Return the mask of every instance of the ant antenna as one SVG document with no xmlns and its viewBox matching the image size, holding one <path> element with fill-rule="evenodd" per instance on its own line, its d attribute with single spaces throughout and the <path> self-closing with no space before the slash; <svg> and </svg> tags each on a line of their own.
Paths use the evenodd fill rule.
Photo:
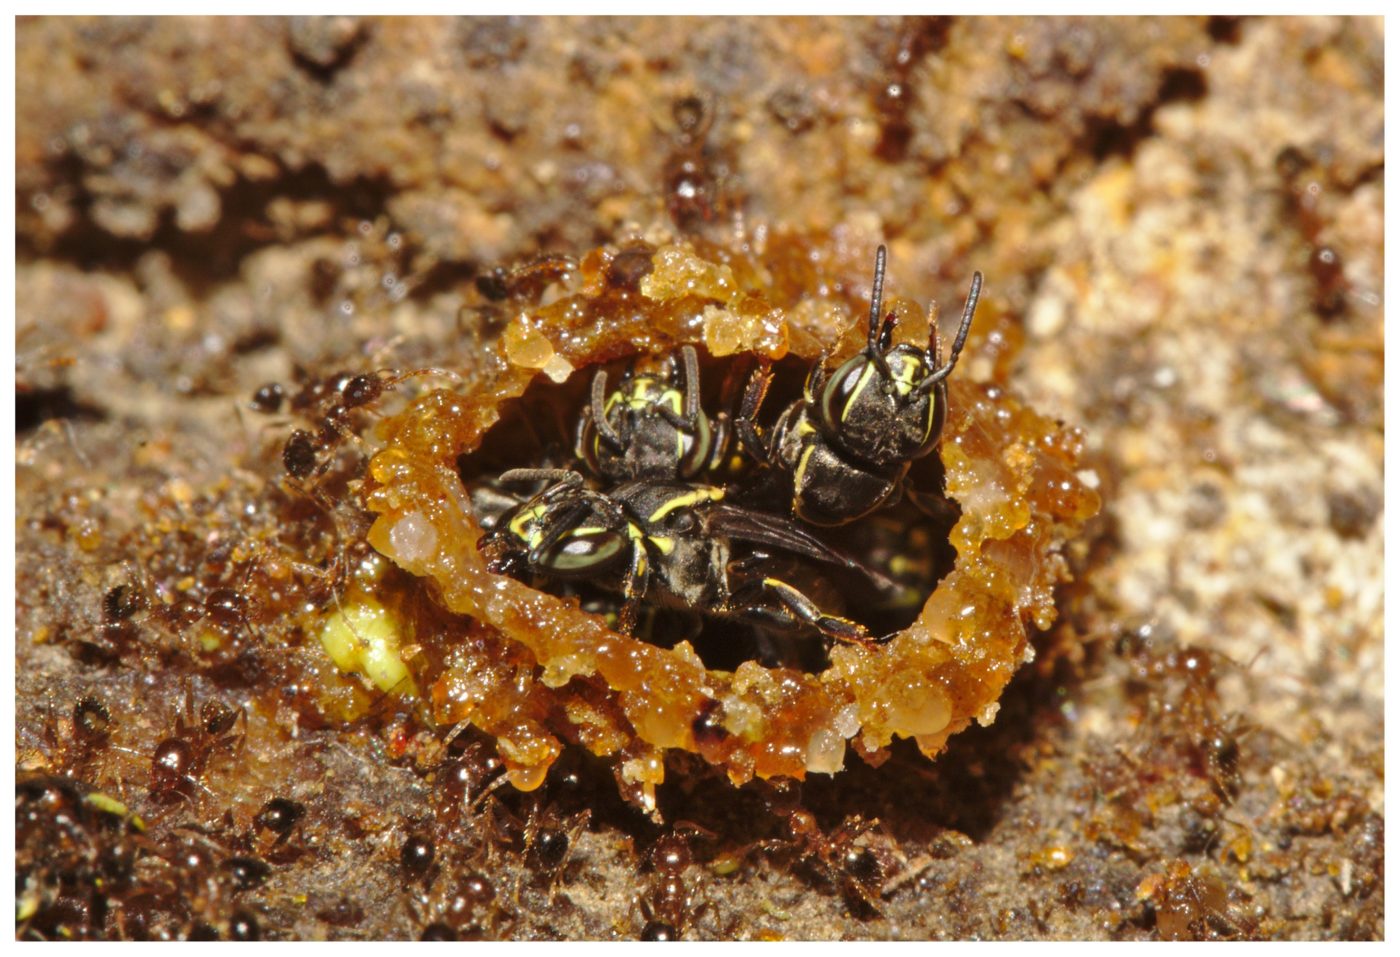
<svg viewBox="0 0 1400 957">
<path fill-rule="evenodd" d="M 919 391 L 928 391 L 941 382 L 953 371 L 966 340 L 980 295 L 983 279 L 982 274 L 978 270 L 974 275 L 957 334 L 947 364 L 925 378 L 918 386 Z M 932 337 L 936 342 L 937 332 L 935 324 Z"/>
</svg>

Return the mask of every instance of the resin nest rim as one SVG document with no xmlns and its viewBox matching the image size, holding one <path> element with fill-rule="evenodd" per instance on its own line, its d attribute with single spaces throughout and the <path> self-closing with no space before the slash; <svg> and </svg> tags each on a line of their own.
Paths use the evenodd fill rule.
<svg viewBox="0 0 1400 957">
<path fill-rule="evenodd" d="M 456 466 L 459 455 L 472 453 L 498 418 L 501 404 L 519 396 L 542 371 L 554 380 L 637 347 L 659 353 L 688 341 L 714 350 L 717 339 L 779 359 L 801 335 L 754 290 L 740 292 L 731 269 L 674 246 L 661 249 L 639 292 L 617 294 L 594 277 L 606 273 L 607 250 L 585 259 L 578 291 L 520 316 L 505 332 L 500 375 L 466 394 L 443 390 L 426 395 L 382 426 L 387 445 L 371 461 L 366 502 L 378 516 L 369 535 L 372 545 L 407 571 L 431 582 L 435 602 L 470 619 L 465 638 L 442 653 L 443 668 L 424 683 L 435 719 L 446 724 L 466 721 L 494 736 L 513 785 L 526 790 L 539 786 L 566 741 L 615 758 L 618 780 L 626 797 L 650 809 L 671 748 L 692 752 L 725 770 L 732 781 L 839 771 L 848 746 L 872 764 L 882 761 L 894 736 L 909 737 L 930 757 L 974 720 L 991 723 L 1002 689 L 1029 655 L 1027 623 L 1046 628 L 1054 619 L 1053 585 L 1067 575 L 1060 547 L 1099 506 L 1078 470 L 1080 435 L 1024 407 L 997 387 L 950 381 L 950 412 L 939 451 L 946 469 L 948 493 L 964 511 L 950 537 L 958 557 L 913 624 L 881 648 L 837 647 L 828 668 L 817 675 L 745 662 L 732 672 L 709 671 L 687 642 L 667 649 L 616 633 L 569 601 L 488 572 L 475 544 L 481 535 Z M 625 319 L 617 322 L 618 301 L 626 302 Z"/>
</svg>

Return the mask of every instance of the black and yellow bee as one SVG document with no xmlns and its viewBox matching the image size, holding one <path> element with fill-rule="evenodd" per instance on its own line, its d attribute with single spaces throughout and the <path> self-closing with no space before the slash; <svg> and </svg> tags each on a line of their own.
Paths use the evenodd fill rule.
<svg viewBox="0 0 1400 957">
<path fill-rule="evenodd" d="M 587 581 L 618 593 L 625 601 L 617 623 L 625 634 L 633 631 L 640 601 L 783 631 L 813 630 L 829 640 L 872 645 L 880 642 L 863 625 L 824 610 L 785 575 L 795 559 L 813 561 L 881 580 L 879 575 L 831 548 L 788 518 L 729 504 L 722 487 L 671 480 L 646 479 L 626 482 L 605 493 L 589 488 L 581 474 L 568 470 L 520 469 L 501 474 L 500 483 L 547 482 L 546 487 L 503 515 L 479 543 L 493 573 L 561 581 Z"/>
<path fill-rule="evenodd" d="M 824 357 L 813 364 L 804 387 L 803 398 L 786 408 L 765 437 L 755 421 L 773 375 L 766 366 L 756 371 L 750 381 L 734 428 L 743 446 L 757 459 L 791 480 L 791 512 L 808 524 L 827 526 L 848 523 L 895 499 L 911 463 L 933 451 L 941 434 L 947 411 L 946 380 L 955 367 L 969 331 L 982 286 L 981 272 L 975 273 L 949 359 L 943 365 L 936 321 L 930 315 L 930 337 L 927 349 L 903 342 L 891 348 L 895 314 L 881 315 L 886 252 L 882 245 L 877 252 L 866 348 L 826 376 Z"/>
<path fill-rule="evenodd" d="M 936 325 L 931 315 L 928 347 L 892 343 L 895 315 L 882 313 L 886 249 L 878 248 L 866 348 L 827 375 L 825 357 L 811 365 L 801 399 L 788 406 L 769 430 L 756 421 L 773 376 L 767 365 L 748 376 L 746 365 L 733 366 L 722 394 L 732 397 L 747 377 L 737 415 L 703 408 L 698 356 L 689 344 L 642 370 L 630 365 L 610 391 L 606 370 L 598 370 L 574 430 L 572 463 L 548 453 L 544 464 L 571 466 L 513 469 L 471 486 L 472 502 L 485 533 L 479 543 L 491 569 L 574 596 L 626 634 L 640 632 L 651 641 L 697 635 L 697 616 L 745 625 L 759 648 L 776 648 L 813 632 L 830 641 L 878 645 L 868 626 L 844 617 L 843 587 L 856 583 L 867 596 L 861 617 L 883 628 L 907 625 L 940 575 L 929 535 L 892 514 L 851 523 L 898 500 L 903 492 L 929 515 L 955 519 L 957 510 L 926 490 L 904 488 L 911 463 L 935 449 L 946 418 L 946 382 L 964 346 L 981 291 L 982 275 L 976 272 L 948 361 L 943 364 Z M 809 526 L 843 526 L 839 540 L 862 558 L 858 562 L 819 538 Z"/>
<path fill-rule="evenodd" d="M 701 407 L 698 361 L 694 347 L 687 344 L 666 358 L 657 372 L 639 372 L 629 367 L 615 390 L 608 392 L 606 371 L 600 369 L 593 378 L 589 402 L 579 420 L 575 448 L 576 457 L 595 475 L 609 483 L 641 479 L 694 479 L 716 468 L 729 443 L 728 417 L 723 413 L 712 417 Z"/>
</svg>

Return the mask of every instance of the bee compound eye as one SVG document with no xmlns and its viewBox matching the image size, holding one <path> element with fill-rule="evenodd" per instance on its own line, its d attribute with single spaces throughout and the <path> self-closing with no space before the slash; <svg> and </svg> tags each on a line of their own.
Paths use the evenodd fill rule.
<svg viewBox="0 0 1400 957">
<path fill-rule="evenodd" d="M 711 456 L 713 447 L 713 434 L 708 417 L 701 412 L 696 418 L 694 434 L 689 436 L 682 435 L 683 449 L 680 465 L 680 473 L 683 478 L 692 478 L 704 469 Z"/>
<path fill-rule="evenodd" d="M 587 528 L 566 535 L 542 557 L 540 564 L 557 573 L 590 572 L 604 567 L 620 554 L 624 545 L 624 536 L 611 530 Z"/>
<path fill-rule="evenodd" d="M 819 410 L 822 425 L 831 432 L 839 432 L 847 416 L 852 400 L 868 387 L 879 371 L 863 354 L 850 359 L 841 365 L 824 386 L 820 395 Z"/>
</svg>

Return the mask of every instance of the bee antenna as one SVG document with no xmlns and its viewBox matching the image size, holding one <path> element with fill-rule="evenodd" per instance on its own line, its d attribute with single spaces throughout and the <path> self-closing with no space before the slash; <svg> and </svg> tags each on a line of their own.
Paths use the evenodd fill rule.
<svg viewBox="0 0 1400 957">
<path fill-rule="evenodd" d="M 929 391 L 951 373 L 957 362 L 966 341 L 980 295 L 983 281 L 982 275 L 979 271 L 974 274 L 957 335 L 947 363 L 920 382 L 918 388 L 922 391 Z"/>
<path fill-rule="evenodd" d="M 877 349 L 881 323 L 883 287 L 886 265 L 887 250 L 883 244 L 877 248 L 875 273 L 872 290 L 871 306 L 869 315 L 868 338 L 867 349 L 873 351 Z"/>
<path fill-rule="evenodd" d="M 699 382 L 698 359 L 694 346 L 687 344 L 682 346 L 680 351 L 685 378 L 685 390 L 684 415 L 687 421 L 693 424 L 696 420 L 699 412 Z"/>
<path fill-rule="evenodd" d="M 895 323 L 894 313 L 885 316 L 882 323 L 883 289 L 887 256 L 886 247 L 882 244 L 877 249 L 875 274 L 872 289 L 871 305 L 868 323 L 868 337 L 865 352 L 868 358 L 877 364 L 883 374 L 888 378 L 891 374 L 888 363 L 884 355 L 884 349 L 888 347 L 890 336 Z"/>
<path fill-rule="evenodd" d="M 599 436 L 616 452 L 622 452 L 625 447 L 620 437 L 607 420 L 605 413 L 605 402 L 607 373 L 600 368 L 593 378 L 591 390 L 591 411 L 594 424 Z"/>
<path fill-rule="evenodd" d="M 577 472 L 565 469 L 533 468 L 521 468 L 504 471 L 497 479 L 503 484 L 526 484 L 545 481 L 572 487 L 583 487 L 583 477 Z"/>
</svg>

